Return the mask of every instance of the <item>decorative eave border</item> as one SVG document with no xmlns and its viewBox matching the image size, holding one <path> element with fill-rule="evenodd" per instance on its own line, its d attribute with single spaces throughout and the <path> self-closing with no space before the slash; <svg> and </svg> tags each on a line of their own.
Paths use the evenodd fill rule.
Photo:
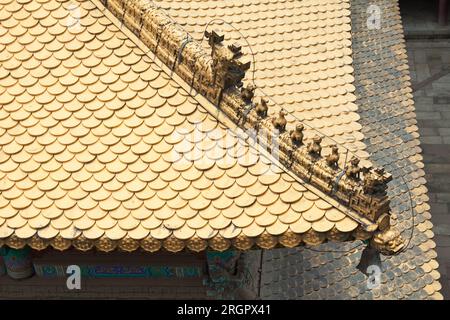
<svg viewBox="0 0 450 320">
<path fill-rule="evenodd" d="M 373 233 L 365 231 L 360 225 L 355 229 L 348 232 L 339 231 L 335 227 L 331 230 L 327 232 L 318 232 L 311 229 L 303 233 L 295 233 L 291 231 L 287 231 L 278 236 L 271 235 L 266 232 L 257 237 L 249 237 L 242 234 L 234 238 L 230 239 L 217 235 L 209 239 L 203 239 L 196 237 L 186 240 L 177 239 L 173 235 L 165 239 L 158 239 L 151 237 L 140 239 L 125 238 L 118 240 L 114 240 L 104 237 L 97 239 L 89 239 L 83 236 L 79 236 L 73 239 L 65 239 L 59 235 L 50 239 L 44 239 L 36 235 L 28 239 L 24 239 L 20 238 L 15 235 L 0 240 L 0 247 L 4 245 L 16 249 L 20 249 L 27 245 L 36 250 L 43 250 L 49 247 L 62 251 L 68 249 L 72 246 L 81 251 L 87 251 L 95 248 L 100 251 L 109 252 L 118 249 L 128 252 L 134 251 L 140 248 L 149 252 L 155 252 L 163 248 L 170 252 L 178 252 L 186 249 L 195 252 L 199 252 L 209 249 L 220 251 L 225 251 L 232 247 L 238 250 L 244 251 L 257 248 L 266 249 L 271 249 L 277 247 L 293 248 L 302 245 L 306 245 L 315 246 L 328 241 L 334 242 L 338 242 L 360 240 L 364 241 L 372 238 Z"/>
</svg>

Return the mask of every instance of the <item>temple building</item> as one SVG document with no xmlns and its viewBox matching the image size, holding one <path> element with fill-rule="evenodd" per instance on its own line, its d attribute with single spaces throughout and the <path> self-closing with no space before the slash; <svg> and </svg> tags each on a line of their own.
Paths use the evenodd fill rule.
<svg viewBox="0 0 450 320">
<path fill-rule="evenodd" d="M 154 0 L 0 0 L 0 297 L 23 298 L 76 298 L 283 298 L 282 293 L 272 289 L 271 283 L 286 283 L 287 289 L 299 291 L 299 298 L 442 299 L 426 189 L 399 10 L 396 0 L 376 0 L 370 11 L 363 0 L 246 0 L 206 1 Z M 70 265 L 81 269 L 81 289 L 67 287 Z M 377 285 L 368 287 L 367 266 L 379 266 L 381 273 Z M 296 272 L 289 272 L 290 265 L 275 258 L 293 255 Z M 273 269 L 270 280 L 263 270 Z"/>
</svg>

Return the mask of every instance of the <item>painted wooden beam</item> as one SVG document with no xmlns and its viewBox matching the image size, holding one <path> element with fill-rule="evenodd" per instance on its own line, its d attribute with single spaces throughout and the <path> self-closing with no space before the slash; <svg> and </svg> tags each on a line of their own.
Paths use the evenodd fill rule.
<svg viewBox="0 0 450 320">
<path fill-rule="evenodd" d="M 31 250 L 29 247 L 25 247 L 21 249 L 4 248 L 6 249 L 3 258 L 8 276 L 14 279 L 24 279 L 32 276 L 34 273 L 31 256 Z"/>
</svg>

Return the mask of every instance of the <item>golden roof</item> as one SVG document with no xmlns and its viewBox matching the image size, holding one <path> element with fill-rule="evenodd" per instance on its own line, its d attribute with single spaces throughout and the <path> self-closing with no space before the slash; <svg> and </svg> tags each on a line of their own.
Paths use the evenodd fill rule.
<svg viewBox="0 0 450 320">
<path fill-rule="evenodd" d="M 200 95 L 191 96 L 187 85 L 155 57 L 133 33 L 121 27 L 120 22 L 96 0 L 0 0 L 0 147 L 0 242 L 18 248 L 28 244 L 38 250 L 50 245 L 58 249 L 64 249 L 72 245 L 84 251 L 94 246 L 106 252 L 118 247 L 131 251 L 140 247 L 149 251 L 156 251 L 162 246 L 171 251 L 179 251 L 186 247 L 197 252 L 209 246 L 217 250 L 226 250 L 231 244 L 240 249 L 248 249 L 255 243 L 264 248 L 271 248 L 278 244 L 290 247 L 300 243 L 319 244 L 327 239 L 342 240 L 354 237 L 359 224 L 371 224 L 363 219 L 353 219 L 355 214 L 315 188 L 304 183 L 257 145 L 252 143 L 235 125 Z M 344 82 L 336 100 L 351 104 L 352 94 L 341 90 L 352 87 Z M 342 67 L 330 72 L 344 73 L 341 78 L 351 80 L 350 68 Z M 348 123 L 358 120 L 351 112 L 339 118 Z M 339 109 L 327 108 L 332 113 Z"/>
</svg>

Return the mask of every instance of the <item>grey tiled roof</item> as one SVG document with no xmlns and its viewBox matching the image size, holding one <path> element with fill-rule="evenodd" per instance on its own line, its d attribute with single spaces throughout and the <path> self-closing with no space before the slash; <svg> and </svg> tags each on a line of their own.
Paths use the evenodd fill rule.
<svg viewBox="0 0 450 320">
<path fill-rule="evenodd" d="M 427 192 L 415 115 L 400 14 L 397 0 L 378 0 L 370 2 L 381 8 L 381 30 L 369 30 L 366 24 L 368 3 L 363 0 L 351 0 L 353 62 L 358 110 L 367 148 L 371 160 L 377 165 L 383 166 L 395 176 L 389 187 L 389 191 L 394 220 L 408 244 L 408 249 L 396 256 L 382 258 L 381 286 L 370 291 L 367 287 L 367 277 L 356 268 L 364 245 L 355 248 L 359 243 L 347 244 L 323 244 L 313 250 L 343 251 L 351 250 L 347 253 L 337 252 L 317 252 L 306 248 L 280 249 L 265 252 L 261 294 L 262 298 L 291 299 L 441 299 L 438 268 L 429 209 Z M 414 208 L 413 217 L 410 202 Z M 409 196 L 408 187 L 411 194 L 411 202 Z"/>
</svg>

